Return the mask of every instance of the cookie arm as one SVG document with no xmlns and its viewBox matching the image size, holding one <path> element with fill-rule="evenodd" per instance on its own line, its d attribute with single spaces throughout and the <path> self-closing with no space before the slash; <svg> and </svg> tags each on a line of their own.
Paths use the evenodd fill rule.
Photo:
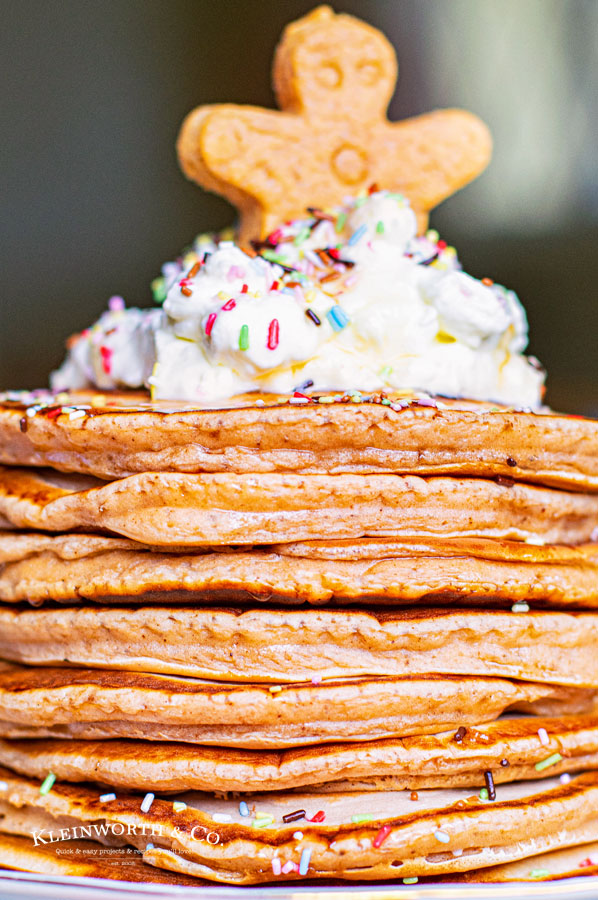
<svg viewBox="0 0 598 900">
<path fill-rule="evenodd" d="M 484 170 L 490 160 L 492 145 L 491 136 L 485 124 L 477 116 L 462 110 L 447 108 L 390 125 L 386 131 L 380 172 L 378 180 L 380 184 L 403 192 L 409 199 L 418 216 L 420 231 L 424 229 L 428 211 L 475 178 Z"/>
<path fill-rule="evenodd" d="M 180 131 L 177 147 L 180 163 L 186 175 L 205 188 L 220 194 L 238 207 L 241 216 L 240 241 L 263 237 L 279 222 L 279 217 L 271 224 L 267 209 L 283 207 L 287 186 L 284 171 L 289 149 L 298 139 L 300 127 L 294 117 L 279 112 L 225 104 L 212 106 L 199 107 L 187 116 Z"/>
</svg>

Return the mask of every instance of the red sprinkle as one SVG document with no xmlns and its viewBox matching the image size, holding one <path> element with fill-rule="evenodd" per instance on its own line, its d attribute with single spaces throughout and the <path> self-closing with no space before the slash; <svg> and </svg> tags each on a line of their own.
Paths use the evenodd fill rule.
<svg viewBox="0 0 598 900">
<path fill-rule="evenodd" d="M 235 308 L 236 306 L 236 301 L 232 298 L 226 302 L 221 308 L 222 311 L 229 311 Z"/>
<path fill-rule="evenodd" d="M 311 400 L 312 398 L 305 394 L 299 391 L 295 391 L 293 395 L 296 398 L 301 398 Z"/>
<path fill-rule="evenodd" d="M 373 848 L 379 848 L 389 835 L 391 831 L 391 825 L 383 825 L 380 829 L 373 840 Z"/>
<path fill-rule="evenodd" d="M 320 809 L 311 819 L 307 819 L 307 821 L 319 823 L 323 822 L 325 819 L 325 812 L 321 810 Z"/>
<path fill-rule="evenodd" d="M 46 411 L 46 417 L 50 419 L 56 418 L 60 415 L 63 407 L 59 406 L 51 408 Z"/>
<path fill-rule="evenodd" d="M 217 317 L 217 313 L 211 313 L 208 317 L 205 326 L 205 332 L 206 336 L 210 337 L 215 322 Z"/>
<path fill-rule="evenodd" d="M 111 364 L 112 350 L 105 346 L 100 346 L 100 353 L 102 361 L 102 365 L 103 369 L 106 374 L 110 374 L 111 370 Z"/>
<path fill-rule="evenodd" d="M 247 284 L 243 284 L 242 286 L 241 293 L 247 293 L 248 291 L 248 286 Z"/>
<path fill-rule="evenodd" d="M 370 186 L 369 185 L 368 192 L 370 195 L 379 191 L 379 187 L 378 187 L 377 183 L 373 182 Z"/>
<path fill-rule="evenodd" d="M 331 257 L 336 260 L 340 259 L 340 252 L 338 249 L 334 248 L 328 248 L 326 251 L 330 257 Z"/>
<path fill-rule="evenodd" d="M 581 868 L 586 867 L 590 867 L 596 865 L 588 858 L 587 858 L 583 860 L 577 865 Z"/>
<path fill-rule="evenodd" d="M 438 250 L 442 250 L 446 249 L 447 245 L 446 241 L 442 240 L 439 240 L 436 245 Z"/>
<path fill-rule="evenodd" d="M 272 284 L 270 289 L 273 291 L 276 290 L 278 290 L 279 286 L 279 282 L 278 280 L 274 280 Z"/>
<path fill-rule="evenodd" d="M 269 324 L 267 344 L 268 349 L 273 350 L 278 346 L 279 342 L 279 323 L 277 319 L 273 319 Z"/>
</svg>

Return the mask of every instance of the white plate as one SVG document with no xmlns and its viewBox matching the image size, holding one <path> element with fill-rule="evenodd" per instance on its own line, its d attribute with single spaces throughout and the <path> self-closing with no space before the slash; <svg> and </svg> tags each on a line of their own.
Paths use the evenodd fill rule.
<svg viewBox="0 0 598 900">
<path fill-rule="evenodd" d="M 276 887 L 229 887 L 220 885 L 191 887 L 128 883 L 104 879 L 50 876 L 7 871 L 0 873 L 0 900 L 167 900 L 253 900 L 257 897 L 276 900 L 340 900 L 348 897 L 352 900 L 407 900 L 516 900 L 598 900 L 598 878 L 588 877 L 532 884 L 527 882 L 491 885 L 447 884 L 395 885 L 351 885 L 335 887 L 302 886 L 294 884 Z"/>
</svg>

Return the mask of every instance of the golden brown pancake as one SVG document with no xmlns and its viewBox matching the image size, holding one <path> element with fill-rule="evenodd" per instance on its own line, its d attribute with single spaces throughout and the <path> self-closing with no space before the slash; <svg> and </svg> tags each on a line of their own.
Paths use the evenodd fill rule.
<svg viewBox="0 0 598 900">
<path fill-rule="evenodd" d="M 287 542 L 301 540 L 422 535 L 502 538 L 572 544 L 589 540 L 598 525 L 598 494 L 575 493 L 518 483 L 498 483 L 486 479 L 379 475 L 212 474 L 144 473 L 104 484 L 88 476 L 59 474 L 48 470 L 0 467 L 0 526 L 49 531 L 106 530 L 155 546 L 170 547 Z"/>
<path fill-rule="evenodd" d="M 0 777 L 6 786 L 0 797 L 3 831 L 18 835 L 34 833 L 47 838 L 65 827 L 78 839 L 82 824 L 95 829 L 99 840 L 116 846 L 128 844 L 144 851 L 143 861 L 167 869 L 231 884 L 253 884 L 279 880 L 278 858 L 288 879 L 328 877 L 364 881 L 457 873 L 512 861 L 598 840 L 598 773 L 582 774 L 563 785 L 556 779 L 501 785 L 495 801 L 483 801 L 469 790 L 420 791 L 415 802 L 406 792 L 352 793 L 320 795 L 281 792 L 256 796 L 248 805 L 250 816 L 242 816 L 238 802 L 192 792 L 181 796 L 187 807 L 174 809 L 172 799 L 146 798 L 141 794 L 117 795 L 116 800 L 100 800 L 102 790 L 57 782 L 47 794 L 40 794 L 39 783 L 1 768 Z M 314 823 L 302 819 L 285 825 L 281 818 L 301 808 L 310 818 L 321 809 L 324 820 Z M 266 817 L 266 825 L 259 825 L 261 815 Z"/>
<path fill-rule="evenodd" d="M 58 470 L 86 473 L 109 479 L 150 471 L 187 472 L 294 472 L 334 474 L 354 472 L 493 477 L 499 475 L 571 489 L 598 491 L 598 422 L 579 417 L 523 412 L 491 404 L 441 399 L 439 408 L 419 404 L 417 398 L 400 396 L 407 408 L 395 409 L 376 402 L 338 402 L 331 404 L 292 405 L 286 397 L 264 395 L 257 406 L 256 395 L 245 395 L 226 402 L 226 408 L 198 408 L 189 403 L 151 402 L 146 394 L 78 392 L 66 396 L 64 404 L 94 405 L 82 419 L 71 419 L 55 406 L 29 417 L 23 414 L 35 405 L 35 398 L 0 402 L 0 462 L 12 465 L 50 466 Z"/>
<path fill-rule="evenodd" d="M 39 610 L 0 608 L 0 658 L 35 665 L 72 665 L 187 676 L 226 681 L 281 683 L 365 676 L 407 676 L 429 674 L 496 676 L 598 689 L 598 617 L 593 613 L 539 612 L 518 613 L 475 610 L 438 610 L 426 608 L 408 611 L 378 612 L 354 609 L 318 610 L 141 607 L 135 608 L 92 607 Z"/>
<path fill-rule="evenodd" d="M 110 670 L 16 666 L 2 663 L 0 669 L 0 738 L 63 737 L 90 739 L 109 737 L 143 738 L 263 749 L 303 745 L 341 740 L 365 740 L 441 731 L 495 719 L 507 709 L 516 709 L 543 715 L 564 715 L 592 711 L 596 696 L 593 690 L 495 678 L 432 675 L 401 678 L 360 678 L 317 684 L 282 685 L 232 684 Z"/>
<path fill-rule="evenodd" d="M 72 740 L 0 740 L 0 764 L 26 776 L 43 779 L 51 770 L 61 782 L 97 782 L 119 790 L 153 791 L 163 793 L 191 790 L 226 792 L 276 791 L 307 788 L 324 792 L 400 790 L 458 787 L 484 788 L 486 771 L 491 773 L 495 785 L 598 768 L 598 718 L 597 714 L 558 717 L 504 716 L 494 722 L 440 733 L 357 743 L 338 743 L 273 752 L 216 748 L 171 742 L 155 743 L 131 740 L 92 741 Z"/>
<path fill-rule="evenodd" d="M 204 880 L 158 868 L 144 863 L 140 852 L 131 847 L 109 849 L 96 841 L 80 840 L 58 841 L 54 843 L 37 843 L 30 835 L 19 837 L 0 832 L 0 868 L 36 873 L 51 876 L 69 876 L 75 878 L 101 878 L 128 882 L 173 885 L 184 885 L 198 888 Z M 7 883 L 7 891 L 14 883 L 11 879 L 3 878 L 0 872 L 0 886 Z"/>
<path fill-rule="evenodd" d="M 151 547 L 125 539 L 76 533 L 57 536 L 38 533 L 0 532 L 0 602 L 28 601 L 35 606 L 50 600 L 72 604 L 90 600 L 107 603 L 124 602 L 129 604 L 267 602 L 286 604 L 371 603 L 378 605 L 419 604 L 453 604 L 501 607 L 520 601 L 534 602 L 534 607 L 591 608 L 598 606 L 598 542 L 576 547 L 483 539 L 368 539 L 330 542 L 316 541 L 239 550 L 207 548 L 185 553 L 151 551 Z"/>
</svg>

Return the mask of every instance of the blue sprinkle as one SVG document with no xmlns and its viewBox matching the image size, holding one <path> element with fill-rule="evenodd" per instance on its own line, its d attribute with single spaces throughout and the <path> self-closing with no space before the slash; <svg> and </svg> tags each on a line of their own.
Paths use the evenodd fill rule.
<svg viewBox="0 0 598 900">
<path fill-rule="evenodd" d="M 303 876 L 307 874 L 312 853 L 312 851 L 309 847 L 302 850 L 299 866 L 299 874 Z"/>
<path fill-rule="evenodd" d="M 363 224 L 355 230 L 347 242 L 347 246 L 352 246 L 357 243 L 366 232 L 367 228 L 365 224 Z"/>
<path fill-rule="evenodd" d="M 250 815 L 248 806 L 246 802 L 245 801 L 241 801 L 239 805 L 239 811 L 241 816 L 247 817 Z"/>
<path fill-rule="evenodd" d="M 332 327 L 336 331 L 341 331 L 348 325 L 350 320 L 348 316 L 345 312 L 339 305 L 334 305 L 327 313 L 327 317 Z"/>
</svg>

